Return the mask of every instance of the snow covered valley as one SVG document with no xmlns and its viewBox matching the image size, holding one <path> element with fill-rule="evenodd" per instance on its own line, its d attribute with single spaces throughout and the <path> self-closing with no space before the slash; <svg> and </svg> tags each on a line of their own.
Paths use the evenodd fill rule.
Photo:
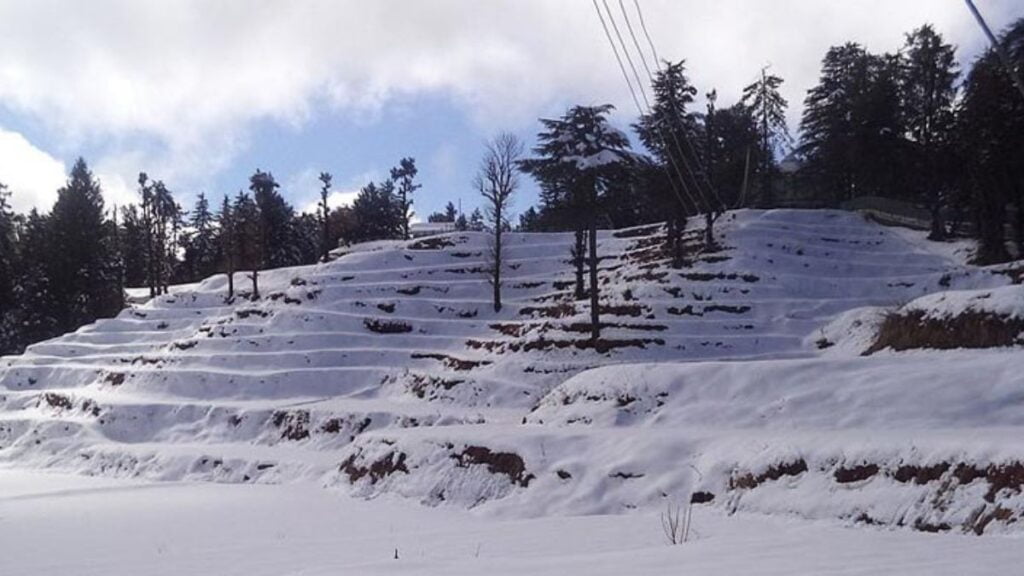
<svg viewBox="0 0 1024 576">
<path fill-rule="evenodd" d="M 571 234 L 510 234 L 505 308 L 494 314 L 484 268 L 485 235 L 469 233 L 360 245 L 329 264 L 262 273 L 262 300 L 224 303 L 224 276 L 128 310 L 0 362 L 0 573 L 420 574 L 655 573 L 776 574 L 1013 574 L 1024 562 L 1024 380 L 1020 338 L 1024 296 L 1017 267 L 970 267 L 956 244 L 930 244 L 915 233 L 875 225 L 846 211 L 741 211 L 728 213 L 717 225 L 719 249 L 704 251 L 699 228 L 688 232 L 691 262 L 676 271 L 660 251 L 664 228 L 651 226 L 600 235 L 603 339 L 589 341 L 588 303 L 572 299 Z M 667 546 L 660 515 L 693 514 L 686 544 Z"/>
</svg>

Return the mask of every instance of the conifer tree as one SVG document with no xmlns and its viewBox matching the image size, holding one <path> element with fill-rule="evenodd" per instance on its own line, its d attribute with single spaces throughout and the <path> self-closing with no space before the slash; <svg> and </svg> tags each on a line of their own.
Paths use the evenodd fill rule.
<svg viewBox="0 0 1024 576">
<path fill-rule="evenodd" d="M 0 355 L 14 351 L 17 346 L 18 332 L 17 328 L 16 313 L 17 304 L 14 296 L 16 285 L 16 272 L 17 266 L 15 248 L 15 233 L 14 216 L 8 203 L 9 192 L 6 185 L 0 182 Z"/>
<path fill-rule="evenodd" d="M 294 210 L 284 199 L 279 192 L 279 185 L 271 173 L 258 170 L 250 178 L 250 190 L 258 208 L 259 220 L 259 250 L 261 255 L 260 268 L 273 268 L 297 265 L 302 261 L 294 242 L 294 232 L 292 228 Z"/>
<path fill-rule="evenodd" d="M 259 273 L 263 260 L 263 228 L 258 206 L 248 194 L 240 191 L 236 197 L 232 211 L 232 220 L 234 227 L 236 246 L 234 251 L 238 259 L 238 269 L 248 269 L 252 287 L 248 297 L 252 300 L 260 299 L 259 286 Z"/>
<path fill-rule="evenodd" d="M 67 182 L 58 192 L 58 198 L 49 218 L 51 244 L 48 265 L 50 285 L 57 307 L 58 326 L 63 331 L 70 331 L 97 318 L 112 316 L 120 310 L 121 295 L 117 294 L 117 284 L 107 241 L 108 228 L 105 223 L 102 193 L 99 185 L 83 159 L 79 158 L 74 165 Z"/>
<path fill-rule="evenodd" d="M 422 186 L 414 181 L 418 172 L 413 158 L 407 157 L 401 159 L 398 167 L 392 168 L 390 176 L 396 187 L 397 201 L 397 206 L 401 221 L 403 238 L 408 238 L 411 220 L 414 215 L 412 211 L 412 194 Z"/>
<path fill-rule="evenodd" d="M 319 178 L 321 185 L 320 195 L 321 199 L 319 207 L 322 231 L 321 250 L 321 262 L 327 262 L 329 258 L 329 253 L 332 247 L 330 241 L 330 209 L 328 203 L 328 199 L 332 183 L 332 175 L 327 172 L 321 172 Z"/>
<path fill-rule="evenodd" d="M 941 240 L 946 238 L 946 227 L 942 217 L 944 198 L 949 194 L 950 180 L 949 166 L 955 116 L 954 110 L 957 93 L 955 83 L 958 73 L 954 49 L 929 25 L 924 25 L 907 35 L 903 51 L 903 64 L 900 77 L 904 116 L 912 146 L 911 168 L 914 174 L 913 181 L 917 190 L 916 196 L 924 201 L 931 211 L 931 239 Z"/>
<path fill-rule="evenodd" d="M 184 266 L 186 270 L 190 281 L 197 281 L 208 277 L 216 273 L 218 268 L 218 247 L 215 217 L 211 211 L 205 194 L 199 193 L 189 221 L 190 234 L 185 244 Z"/>
<path fill-rule="evenodd" d="M 608 190 L 629 184 L 630 170 L 636 158 L 629 148 L 629 141 L 625 134 L 609 125 L 607 118 L 613 107 L 608 105 L 590 107 L 578 106 L 572 108 L 558 120 L 541 120 L 546 130 L 538 135 L 539 144 L 532 150 L 537 157 L 519 161 L 520 169 L 534 176 L 542 185 L 551 189 L 564 185 L 568 191 L 570 205 L 579 209 L 583 216 L 583 226 L 577 228 L 577 240 L 574 257 L 577 261 L 577 292 L 580 287 L 579 273 L 583 252 L 580 246 L 581 232 L 586 231 L 589 272 L 589 289 L 591 313 L 591 337 L 595 342 L 600 338 L 597 238 L 597 221 L 602 202 Z"/>
<path fill-rule="evenodd" d="M 701 127 L 697 115 L 689 110 L 697 94 L 686 73 L 685 61 L 666 62 L 656 74 L 652 84 L 653 98 L 650 112 L 641 116 L 634 128 L 644 145 L 658 159 L 665 174 L 663 184 L 647 188 L 653 195 L 649 201 L 658 206 L 658 212 L 668 216 L 667 251 L 671 254 L 674 267 L 681 267 L 683 259 L 683 243 L 682 236 L 688 213 L 705 212 L 708 223 L 713 223 L 713 215 L 719 208 L 712 199 L 713 191 L 708 187 L 709 177 L 703 170 L 699 151 Z"/>
<path fill-rule="evenodd" d="M 230 302 L 234 297 L 234 276 L 238 259 L 238 251 L 237 224 L 235 214 L 229 196 L 225 194 L 218 215 L 219 233 L 218 238 L 223 261 L 223 266 L 227 277 L 228 291 L 226 300 Z"/>
<path fill-rule="evenodd" d="M 1024 102 L 995 52 L 989 49 L 975 62 L 966 79 L 959 113 L 956 139 L 959 157 L 964 168 L 960 185 L 971 200 L 979 241 L 976 258 L 979 263 L 988 264 L 1006 261 L 1010 258 L 1006 248 L 1005 225 L 1007 221 L 1007 204 L 1015 203 L 1017 207 L 1017 250 L 1024 250 L 1024 168 L 1020 153 L 1024 148 Z M 1005 47 L 1011 61 L 1019 67 L 1024 66 L 1024 19 L 1020 19 L 1001 35 L 1000 42 Z"/>
<path fill-rule="evenodd" d="M 744 88 L 742 99 L 743 104 L 748 107 L 757 120 L 760 145 L 761 166 L 759 171 L 761 183 L 761 204 L 766 207 L 774 207 L 773 175 L 775 167 L 775 155 L 780 146 L 787 144 L 790 140 L 785 114 L 788 104 L 779 91 L 783 81 L 781 77 L 771 74 L 764 67 L 758 80 Z"/>
</svg>

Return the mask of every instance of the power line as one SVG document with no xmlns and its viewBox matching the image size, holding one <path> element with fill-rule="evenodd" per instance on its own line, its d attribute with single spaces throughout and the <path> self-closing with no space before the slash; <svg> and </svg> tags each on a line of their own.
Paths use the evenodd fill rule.
<svg viewBox="0 0 1024 576">
<path fill-rule="evenodd" d="M 602 3 L 607 13 L 613 29 L 617 38 L 638 85 L 644 101 L 646 108 L 650 110 L 650 102 L 644 88 L 644 84 L 641 80 L 639 74 L 620 32 L 616 21 L 607 3 L 607 0 L 601 0 Z"/>
<path fill-rule="evenodd" d="M 703 179 L 712 196 L 721 210 L 726 209 L 726 205 L 721 199 L 712 183 L 696 149 L 690 139 L 686 129 L 686 123 L 682 121 L 678 110 L 673 107 L 672 111 L 674 112 L 683 131 L 682 136 L 688 147 Z M 658 71 L 662 71 L 659 63 L 655 46 L 646 27 L 641 7 L 638 0 L 633 1 L 644 33 L 655 59 L 655 65 Z M 619 0 L 623 15 L 631 32 L 632 28 L 629 24 L 629 19 L 622 0 Z M 633 39 L 638 51 L 642 51 L 634 34 Z M 675 139 L 674 130 L 672 134 Z"/>
<path fill-rule="evenodd" d="M 642 12 L 638 0 L 633 0 L 639 19 L 640 25 L 644 35 L 645 36 L 653 54 L 656 68 L 660 60 L 655 47 L 648 32 Z"/>
<path fill-rule="evenodd" d="M 664 131 L 668 133 L 675 145 L 675 151 L 677 152 L 693 182 L 694 186 L 697 190 L 705 206 L 705 210 L 711 210 L 711 206 L 708 198 L 711 196 L 701 189 L 701 184 L 697 178 L 684 153 L 676 135 L 675 131 L 665 127 Z M 646 58 L 634 33 L 623 3 L 619 0 L 619 5 L 634 45 L 641 58 L 644 63 L 648 78 L 652 85 L 654 84 L 654 78 L 650 70 L 646 65 Z M 654 114 L 650 102 L 646 102 L 648 113 L 657 120 L 657 115 Z M 627 50 L 621 35 L 618 35 L 620 43 L 622 44 L 623 50 Z M 613 18 L 612 23 L 614 28 L 618 31 L 617 27 Z M 680 125 L 684 125 L 683 124 L 676 110 Z M 670 152 L 669 156 L 671 159 L 671 150 L 666 150 Z M 611 12 L 609 9 L 609 17 L 611 17 Z M 606 10 L 609 7 L 605 4 Z M 668 149 L 667 142 L 665 148 Z M 636 73 L 635 67 L 633 72 Z"/>
<path fill-rule="evenodd" d="M 596 0 L 592 0 L 593 5 L 598 16 L 607 39 L 612 49 L 624 79 L 629 89 L 634 103 L 639 113 L 644 114 L 642 107 L 630 80 L 617 47 L 614 42 L 606 22 Z M 676 165 L 673 161 L 671 166 L 675 169 L 684 192 L 695 209 L 699 209 L 699 204 L 684 182 L 681 173 Z M 665 170 L 668 181 L 675 195 L 685 210 L 686 204 L 680 193 L 667 168 L 663 166 Z M 662 137 L 663 144 L 667 149 L 667 144 Z"/>
<path fill-rule="evenodd" d="M 1023 97 L 1024 97 L 1024 84 L 1018 72 L 1012 63 L 1004 47 L 998 40 L 975 5 L 972 0 L 965 0 L 970 10 L 993 46 L 995 51 L 1004 67 Z"/>
<path fill-rule="evenodd" d="M 686 133 L 686 125 L 676 108 L 671 107 L 683 132 L 681 136 L 689 149 L 698 170 L 692 168 L 686 154 L 683 151 L 675 130 L 666 129 L 675 145 L 676 150 L 701 197 L 708 212 L 713 210 L 712 204 L 709 199 L 713 198 L 719 206 L 725 208 L 723 203 L 712 185 L 695 147 Z M 620 9 L 636 49 L 640 55 L 646 69 L 649 81 L 653 84 L 655 79 L 646 63 L 646 58 L 635 34 L 623 1 L 619 0 Z M 624 51 L 627 49 L 611 12 L 607 5 L 606 0 L 602 0 L 608 13 Z M 703 178 L 707 191 L 703 191 L 701 183 L 697 178 L 698 171 Z M 656 59 L 657 53 L 646 31 L 648 41 L 652 48 L 652 52 Z M 654 115 L 649 102 L 647 102 L 649 112 Z M 639 11 L 639 4 L 635 2 L 635 4 Z M 634 74 L 638 74 L 634 66 Z M 658 69 L 660 73 L 660 65 Z"/>
</svg>

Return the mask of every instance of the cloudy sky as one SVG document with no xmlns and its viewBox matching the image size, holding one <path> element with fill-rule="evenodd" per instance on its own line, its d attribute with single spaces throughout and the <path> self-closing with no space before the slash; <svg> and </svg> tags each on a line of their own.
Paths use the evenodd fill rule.
<svg viewBox="0 0 1024 576">
<path fill-rule="evenodd" d="M 511 130 L 531 142 L 539 117 L 556 115 L 572 104 L 615 103 L 617 123 L 629 124 L 636 113 L 590 0 L 0 0 L 0 180 L 11 187 L 15 209 L 49 208 L 75 157 L 83 155 L 101 178 L 109 204 L 132 201 L 138 171 L 163 179 L 187 204 L 200 190 L 217 196 L 238 191 L 256 168 L 272 171 L 295 206 L 303 208 L 315 199 L 319 171 L 333 172 L 337 201 L 345 201 L 368 179 L 383 178 L 402 155 L 416 157 L 424 186 L 416 205 L 422 215 L 460 198 L 467 209 L 479 204 L 469 185 L 484 139 L 499 130 Z M 693 80 L 702 93 L 716 87 L 720 106 L 730 105 L 764 65 L 785 78 L 792 126 L 797 124 L 804 94 L 816 81 L 821 57 L 830 45 L 856 40 L 876 52 L 897 50 L 905 32 L 928 21 L 958 47 L 961 63 L 969 63 L 984 46 L 984 38 L 960 0 L 639 0 L 660 58 L 687 59 Z M 995 29 L 1000 29 L 1024 14 L 1020 0 L 975 0 Z M 619 0 L 605 0 L 623 26 Z M 534 200 L 529 189 L 518 198 L 518 210 Z M 633 0 L 621 4 L 637 25 Z"/>
</svg>

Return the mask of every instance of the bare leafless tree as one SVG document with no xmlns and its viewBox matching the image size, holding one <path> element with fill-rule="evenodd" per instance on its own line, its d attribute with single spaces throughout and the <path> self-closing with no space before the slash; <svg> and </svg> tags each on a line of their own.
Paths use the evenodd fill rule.
<svg viewBox="0 0 1024 576">
<path fill-rule="evenodd" d="M 513 134 L 505 132 L 499 134 L 487 144 L 481 165 L 474 179 L 474 185 L 486 201 L 487 215 L 489 223 L 493 230 L 493 238 L 488 250 L 489 270 L 489 279 L 493 287 L 493 302 L 495 312 L 501 311 L 501 294 L 503 255 L 502 235 L 508 224 L 508 206 L 513 195 L 519 186 L 517 164 L 523 153 L 524 147 L 521 141 Z"/>
</svg>

